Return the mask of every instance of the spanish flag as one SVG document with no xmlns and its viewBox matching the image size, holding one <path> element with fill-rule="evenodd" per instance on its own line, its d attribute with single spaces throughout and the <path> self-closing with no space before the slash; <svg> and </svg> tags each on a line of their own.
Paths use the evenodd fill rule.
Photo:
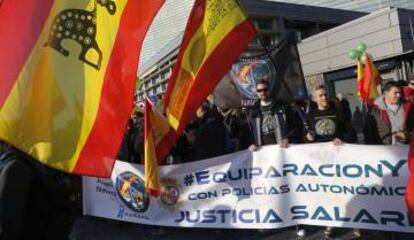
<svg viewBox="0 0 414 240">
<path fill-rule="evenodd" d="M 212 91 L 217 84 L 228 71 L 233 63 L 246 48 L 255 35 L 254 28 L 241 8 L 234 0 L 195 0 L 195 2 L 187 24 L 177 61 L 174 67 L 168 86 L 164 102 L 164 106 L 169 122 L 180 136 L 186 125 L 192 118 L 195 111 Z"/>
<path fill-rule="evenodd" d="M 174 130 L 173 130 L 165 117 L 158 111 L 157 107 L 152 104 L 147 97 L 145 101 L 144 126 L 144 141 L 145 161 L 144 165 L 145 171 L 145 187 L 147 192 L 152 196 L 157 197 L 161 190 L 161 185 L 159 179 L 158 165 L 161 163 L 168 154 L 170 147 L 174 144 L 176 137 Z"/>
<path fill-rule="evenodd" d="M 378 85 L 381 84 L 382 79 L 376 67 L 371 60 L 368 54 L 366 54 L 365 67 L 362 64 L 360 59 L 357 60 L 357 81 L 358 95 L 362 102 L 371 104 L 379 95 L 377 88 Z"/>
<path fill-rule="evenodd" d="M 364 67 L 362 63 L 360 58 L 358 58 L 357 61 L 357 94 L 358 96 L 361 100 L 365 98 L 366 97 L 366 93 L 365 93 L 363 88 L 364 72 Z"/>
<path fill-rule="evenodd" d="M 0 7 L 0 138 L 29 154 L 48 166 L 71 173 L 103 177 L 109 177 L 132 111 L 139 52 L 147 30 L 157 12 L 164 2 L 163 0 L 23 0 L 3 0 Z"/>
</svg>

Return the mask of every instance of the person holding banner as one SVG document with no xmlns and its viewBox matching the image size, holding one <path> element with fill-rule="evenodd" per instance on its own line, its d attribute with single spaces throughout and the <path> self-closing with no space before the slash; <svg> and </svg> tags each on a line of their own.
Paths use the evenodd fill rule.
<svg viewBox="0 0 414 240">
<path fill-rule="evenodd" d="M 411 138 L 409 133 L 413 130 L 414 110 L 411 103 L 405 102 L 402 101 L 402 91 L 400 86 L 395 82 L 391 81 L 386 83 L 383 89 L 383 95 L 377 98 L 374 103 L 375 105 L 369 109 L 367 119 L 364 128 L 365 142 L 368 144 L 408 144 Z"/>
<path fill-rule="evenodd" d="M 249 117 L 249 123 L 253 137 L 253 143 L 247 148 L 251 151 L 256 151 L 261 145 L 278 144 L 282 148 L 286 148 L 289 146 L 289 142 L 295 142 L 294 135 L 295 131 L 302 128 L 302 126 L 291 127 L 292 123 L 296 123 L 295 115 L 290 111 L 288 107 L 270 97 L 269 88 L 269 83 L 266 79 L 262 79 L 256 82 L 256 91 L 259 99 L 252 108 Z M 296 225 L 297 235 L 300 237 L 304 237 L 306 233 L 304 229 Z M 269 231 L 266 229 L 259 229 L 259 232 L 264 232 Z"/>
<path fill-rule="evenodd" d="M 347 141 L 346 122 L 343 116 L 341 109 L 338 109 L 333 102 L 329 101 L 329 98 L 326 87 L 324 85 L 320 85 L 314 90 L 313 95 L 313 99 L 316 104 L 316 107 L 310 110 L 306 117 L 309 129 L 305 136 L 305 142 L 325 142 L 332 141 L 335 145 L 339 145 Z"/>
<path fill-rule="evenodd" d="M 307 122 L 309 129 L 305 136 L 305 142 L 325 142 L 332 141 L 334 145 L 338 146 L 346 142 L 350 142 L 351 129 L 348 128 L 351 127 L 350 118 L 348 121 L 344 116 L 343 110 L 340 106 L 336 106 L 334 102 L 329 100 L 328 92 L 326 86 L 320 85 L 313 90 L 313 101 L 315 102 L 315 106 L 306 114 Z M 329 239 L 335 234 L 335 227 L 327 227 L 324 231 L 325 237 Z M 357 237 L 361 237 L 361 233 L 359 229 L 354 229 L 353 234 Z"/>
<path fill-rule="evenodd" d="M 271 98 L 269 92 L 269 83 L 265 80 L 261 79 L 256 84 L 257 95 L 259 99 L 252 108 L 249 119 L 254 142 L 249 147 L 249 151 L 256 151 L 259 146 L 271 144 L 279 144 L 280 147 L 287 148 L 289 143 L 289 136 L 291 136 L 290 131 L 289 120 L 292 116 L 284 105 Z"/>
</svg>

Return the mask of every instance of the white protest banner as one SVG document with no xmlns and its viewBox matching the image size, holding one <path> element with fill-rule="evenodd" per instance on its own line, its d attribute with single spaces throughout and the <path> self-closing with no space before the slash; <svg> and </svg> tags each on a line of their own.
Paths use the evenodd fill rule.
<svg viewBox="0 0 414 240">
<path fill-rule="evenodd" d="M 164 191 L 158 199 L 151 198 L 144 192 L 143 177 L 143 166 L 117 161 L 111 179 L 84 177 L 84 214 L 125 221 L 146 224 L 183 227 L 238 228 L 277 228 L 299 224 L 387 230 L 406 232 L 414 232 L 414 227 L 410 225 L 404 200 L 405 188 L 408 174 L 407 159 L 408 146 L 372 146 L 347 144 L 342 146 L 335 146 L 331 143 L 320 143 L 316 144 L 294 145 L 284 150 L 275 145 L 266 146 L 255 152 L 243 151 L 197 162 L 160 167 L 160 173 Z"/>
</svg>

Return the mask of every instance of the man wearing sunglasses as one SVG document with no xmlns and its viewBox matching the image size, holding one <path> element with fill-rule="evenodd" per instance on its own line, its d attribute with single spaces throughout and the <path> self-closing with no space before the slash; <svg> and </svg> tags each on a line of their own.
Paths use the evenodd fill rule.
<svg viewBox="0 0 414 240">
<path fill-rule="evenodd" d="M 299 120 L 299 116 L 286 105 L 279 102 L 272 98 L 269 92 L 269 83 L 263 79 L 256 82 L 256 89 L 258 100 L 251 110 L 250 114 L 249 123 L 250 124 L 253 137 L 253 142 L 249 147 L 249 151 L 256 151 L 260 145 L 278 144 L 282 148 L 287 148 L 290 141 L 291 142 L 300 142 L 295 136 L 298 131 L 301 136 L 302 124 Z M 298 236 L 303 237 L 306 233 L 304 229 L 296 226 L 297 234 Z M 266 229 L 260 229 L 259 232 L 266 232 Z"/>
<path fill-rule="evenodd" d="M 288 147 L 289 141 L 289 133 L 290 127 L 288 126 L 289 118 L 286 107 L 280 103 L 271 98 L 269 92 L 269 83 L 263 79 L 256 82 L 256 87 L 257 95 L 259 99 L 251 110 L 250 118 L 250 122 L 253 138 L 253 143 L 249 147 L 249 151 L 255 151 L 259 146 L 271 144 L 279 144 L 280 147 L 284 148 Z"/>
</svg>

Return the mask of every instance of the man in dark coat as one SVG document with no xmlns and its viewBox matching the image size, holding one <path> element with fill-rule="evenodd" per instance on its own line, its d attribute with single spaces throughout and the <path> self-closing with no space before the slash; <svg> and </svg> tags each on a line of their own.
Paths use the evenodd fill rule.
<svg viewBox="0 0 414 240">
<path fill-rule="evenodd" d="M 193 123 L 188 129 L 187 136 L 188 141 L 193 147 L 195 154 L 194 160 L 199 160 L 218 156 L 222 155 L 226 153 L 226 130 L 224 124 L 222 120 L 217 113 L 212 110 L 207 102 L 205 102 L 197 109 Z"/>
<path fill-rule="evenodd" d="M 279 144 L 280 147 L 284 148 L 288 147 L 289 142 L 296 141 L 292 138 L 294 131 L 301 131 L 301 127 L 292 111 L 286 105 L 271 98 L 269 91 L 269 83 L 265 80 L 261 80 L 256 83 L 256 89 L 259 100 L 255 104 L 251 110 L 249 120 L 253 137 L 252 143 L 249 147 L 249 150 L 254 151 L 260 146 L 271 144 Z"/>
</svg>

